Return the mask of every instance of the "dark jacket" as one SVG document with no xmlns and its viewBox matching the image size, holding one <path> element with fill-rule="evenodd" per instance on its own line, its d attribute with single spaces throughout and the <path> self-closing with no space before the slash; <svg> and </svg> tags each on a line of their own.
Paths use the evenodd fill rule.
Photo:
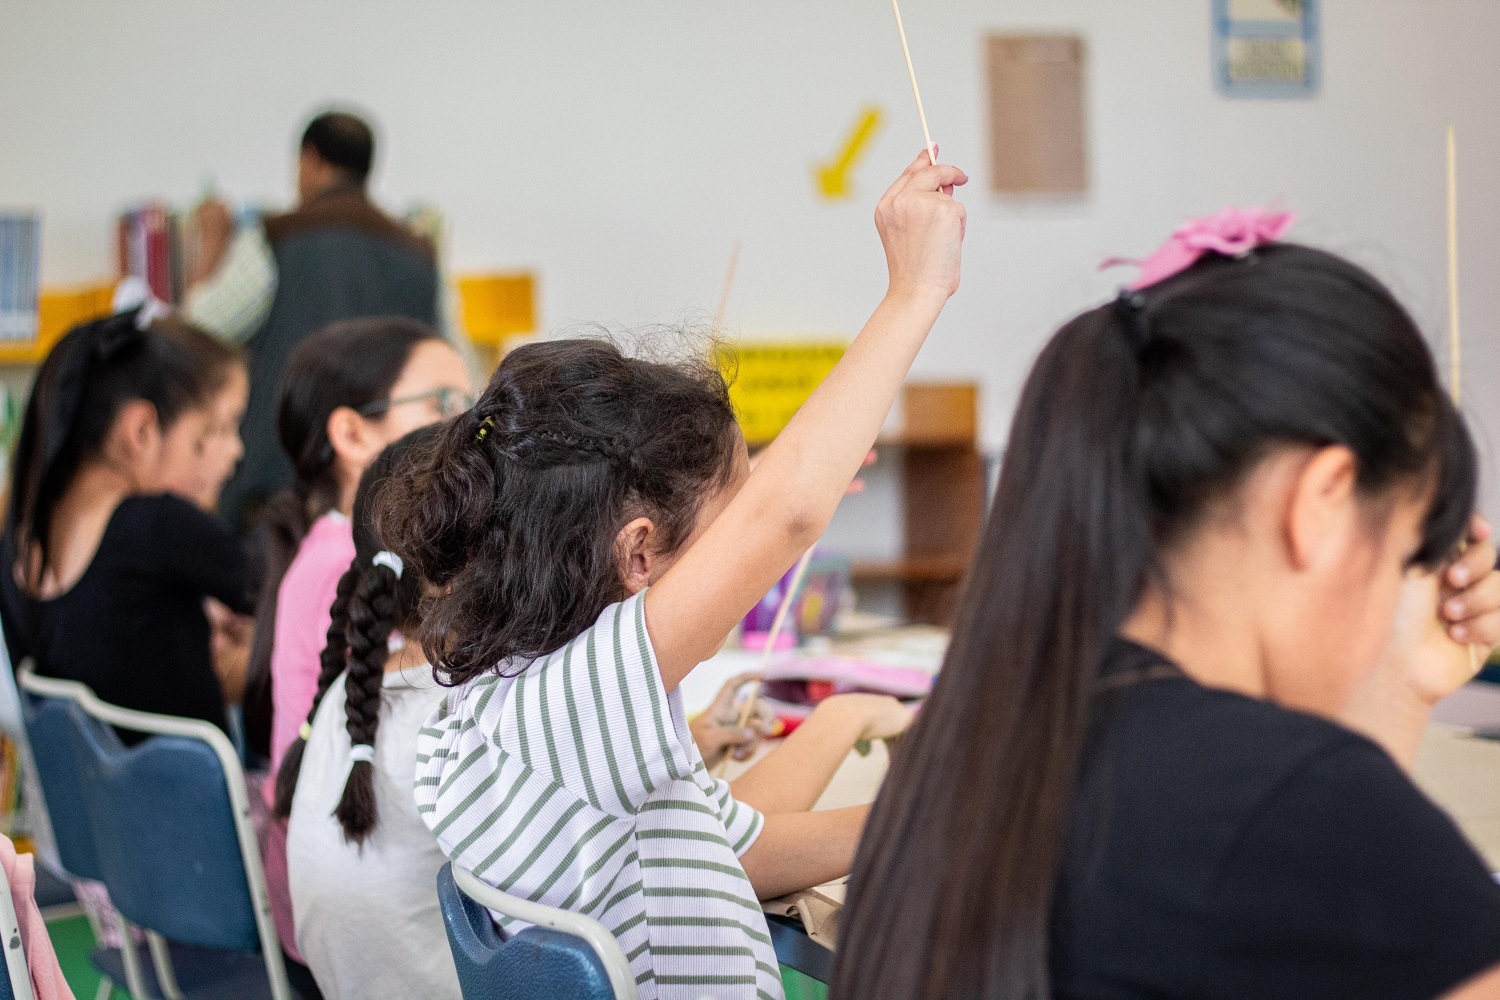
<svg viewBox="0 0 1500 1000">
<path fill-rule="evenodd" d="M 263 223 L 277 266 L 277 288 L 267 319 L 246 344 L 250 377 L 250 395 L 242 430 L 245 458 L 224 493 L 221 508 L 230 524 L 240 527 L 272 494 L 292 484 L 292 467 L 279 442 L 275 423 L 283 372 L 293 350 L 309 334 L 334 321 L 367 316 L 398 315 L 435 325 L 438 311 L 439 279 L 433 245 L 382 213 L 358 188 L 338 188 L 316 197 L 294 212 L 266 218 Z"/>
</svg>

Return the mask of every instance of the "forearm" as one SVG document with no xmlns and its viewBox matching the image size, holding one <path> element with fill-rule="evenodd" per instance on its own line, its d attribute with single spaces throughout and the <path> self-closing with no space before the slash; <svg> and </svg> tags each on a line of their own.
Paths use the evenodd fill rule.
<svg viewBox="0 0 1500 1000">
<path fill-rule="evenodd" d="M 803 533 L 789 541 L 788 552 L 793 559 L 823 531 L 875 441 L 916 356 L 947 300 L 940 292 L 917 292 L 887 295 L 837 365 L 760 457 L 746 490 L 764 490 L 760 513 Z"/>
<path fill-rule="evenodd" d="M 869 811 L 868 805 L 844 809 L 766 816 L 764 828 L 754 844 L 740 859 L 759 899 L 771 899 L 840 878 L 849 873 Z"/>
<path fill-rule="evenodd" d="M 768 815 L 803 812 L 811 810 L 863 732 L 864 720 L 853 712 L 841 710 L 839 702 L 832 700 L 823 703 L 781 744 L 731 783 L 735 798 Z"/>
</svg>

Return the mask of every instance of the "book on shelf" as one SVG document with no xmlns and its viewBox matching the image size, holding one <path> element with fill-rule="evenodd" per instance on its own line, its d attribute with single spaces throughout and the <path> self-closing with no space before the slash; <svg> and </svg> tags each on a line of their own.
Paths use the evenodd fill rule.
<svg viewBox="0 0 1500 1000">
<path fill-rule="evenodd" d="M 39 216 L 35 212 L 9 211 L 0 213 L 0 341 L 23 341 L 32 339 L 37 331 L 40 282 L 40 256 L 41 228 Z"/>
<path fill-rule="evenodd" d="M 164 302 L 176 304 L 180 302 L 184 289 L 184 240 L 185 218 L 160 202 L 149 202 L 125 211 L 119 218 L 117 230 L 117 252 L 120 276 L 137 276 L 146 282 L 154 296 Z"/>
</svg>

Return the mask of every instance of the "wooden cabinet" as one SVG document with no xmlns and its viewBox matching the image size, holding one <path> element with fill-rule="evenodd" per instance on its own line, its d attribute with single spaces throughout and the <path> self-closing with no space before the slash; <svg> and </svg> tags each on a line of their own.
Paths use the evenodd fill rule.
<svg viewBox="0 0 1500 1000">
<path fill-rule="evenodd" d="M 899 584 L 909 620 L 936 625 L 951 624 L 961 583 L 974 554 L 982 522 L 985 500 L 985 472 L 978 446 L 978 386 L 973 383 L 912 382 L 904 386 L 899 426 L 881 438 L 882 462 L 899 461 L 903 475 L 904 543 L 900 557 L 891 560 L 857 561 L 853 567 L 854 583 L 894 583 Z"/>
</svg>

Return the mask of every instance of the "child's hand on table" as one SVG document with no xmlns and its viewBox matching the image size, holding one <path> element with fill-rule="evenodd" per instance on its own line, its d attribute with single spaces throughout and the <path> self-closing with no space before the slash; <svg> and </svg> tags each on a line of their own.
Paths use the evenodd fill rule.
<svg viewBox="0 0 1500 1000">
<path fill-rule="evenodd" d="M 757 698 L 747 725 L 743 728 L 739 724 L 741 709 L 737 695 L 744 685 L 759 678 L 758 673 L 744 673 L 730 679 L 720 690 L 711 706 L 691 721 L 690 730 L 706 766 L 711 769 L 727 755 L 741 761 L 749 758 L 763 739 L 776 735 L 777 720 L 766 703 Z"/>
</svg>

